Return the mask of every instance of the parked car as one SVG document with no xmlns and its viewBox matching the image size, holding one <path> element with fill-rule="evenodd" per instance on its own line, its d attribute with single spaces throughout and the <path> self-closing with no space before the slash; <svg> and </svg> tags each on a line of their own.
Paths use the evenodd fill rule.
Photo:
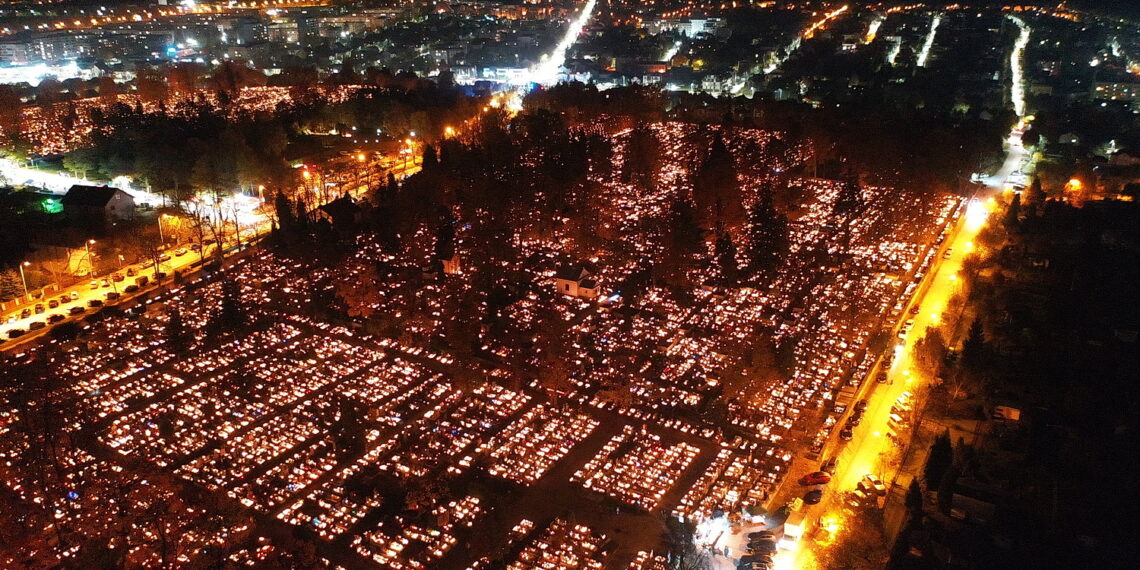
<svg viewBox="0 0 1140 570">
<path fill-rule="evenodd" d="M 29 331 L 32 331 L 42 329 L 46 327 L 47 323 L 43 321 L 35 321 L 29 324 Z"/>
<path fill-rule="evenodd" d="M 821 502 L 823 494 L 822 490 L 812 490 L 805 494 L 803 498 L 804 503 L 813 505 Z"/>
<path fill-rule="evenodd" d="M 172 257 L 168 254 L 163 254 L 158 257 L 159 262 L 165 262 L 170 260 L 171 258 Z"/>
<path fill-rule="evenodd" d="M 92 280 L 89 284 L 89 289 L 94 290 L 98 289 L 100 283 L 96 280 Z"/>
<path fill-rule="evenodd" d="M 17 338 L 26 334 L 26 330 L 16 328 L 8 330 L 8 337 L 11 339 Z"/>
<path fill-rule="evenodd" d="M 59 307 L 60 303 L 61 302 L 57 299 L 49 299 L 48 302 L 48 308 L 54 309 L 55 308 Z"/>
<path fill-rule="evenodd" d="M 104 304 L 102 300 L 98 299 L 91 299 L 86 303 L 90 307 L 100 307 Z"/>
<path fill-rule="evenodd" d="M 22 319 L 30 317 L 32 314 L 32 312 L 30 308 L 24 308 L 20 313 L 20 318 Z"/>
<path fill-rule="evenodd" d="M 43 303 L 38 303 L 34 306 L 34 310 L 35 314 L 41 314 L 45 312 L 46 312 L 46 308 Z"/>
<path fill-rule="evenodd" d="M 128 285 L 124 288 L 124 292 L 129 293 L 133 293 L 138 291 L 139 289 L 138 285 L 133 284 L 129 285 Z"/>
<path fill-rule="evenodd" d="M 148 284 L 149 282 L 149 277 L 145 276 L 140 276 L 135 279 L 136 284 L 140 286 L 144 286 Z"/>
<path fill-rule="evenodd" d="M 834 475 L 837 468 L 838 462 L 838 457 L 832 457 L 822 465 L 821 470 L 822 471 L 832 475 Z"/>
<path fill-rule="evenodd" d="M 105 296 L 107 300 L 115 300 L 119 298 L 120 298 L 121 294 L 115 291 L 105 292 Z"/>
<path fill-rule="evenodd" d="M 125 280 L 125 276 L 119 273 L 116 273 L 111 276 L 112 281 L 117 282 L 121 282 Z"/>
<path fill-rule="evenodd" d="M 802 485 L 812 485 L 825 484 L 829 483 L 831 479 L 831 475 L 824 471 L 816 471 L 818 472 L 807 473 L 801 480 Z M 753 538 L 752 534 L 763 534 L 761 533 L 751 533 L 748 538 Z"/>
<path fill-rule="evenodd" d="M 909 310 L 909 314 L 916 316 L 920 313 L 921 309 L 921 307 L 920 306 L 916 304 Z"/>
<path fill-rule="evenodd" d="M 861 413 L 865 411 L 868 405 L 868 401 L 864 399 L 857 402 L 854 406 L 854 411 Z"/>
<path fill-rule="evenodd" d="M 56 313 L 51 315 L 47 319 L 49 323 L 53 324 L 64 320 L 67 316 L 60 314 Z"/>
<path fill-rule="evenodd" d="M 867 474 L 858 484 L 858 488 L 862 489 L 869 494 L 872 493 L 881 496 L 885 496 L 887 492 L 885 484 L 875 476 L 871 474 Z"/>
<path fill-rule="evenodd" d="M 187 250 L 185 248 L 181 248 L 175 251 L 175 256 L 180 257 L 186 254 Z"/>
<path fill-rule="evenodd" d="M 111 282 L 106 278 L 105 278 L 100 281 L 100 286 L 104 288 L 109 287 L 111 286 Z"/>
<path fill-rule="evenodd" d="M 853 430 L 850 425 L 846 425 L 839 433 L 840 438 L 845 441 L 849 441 L 853 439 Z"/>
<path fill-rule="evenodd" d="M 61 295 L 58 300 L 61 303 L 69 303 L 73 300 L 71 296 L 66 294 L 65 295 Z"/>
<path fill-rule="evenodd" d="M 72 291 L 70 294 L 70 298 L 73 300 L 78 300 L 79 298 L 79 293 L 76 291 Z"/>
<path fill-rule="evenodd" d="M 952 248 L 947 248 L 944 253 L 942 257 L 942 258 L 947 260 L 951 258 L 952 254 Z"/>
<path fill-rule="evenodd" d="M 76 315 L 81 314 L 86 310 L 81 306 L 74 306 L 67 312 L 71 315 Z"/>
<path fill-rule="evenodd" d="M 136 269 L 133 267 L 129 267 L 126 271 L 126 276 L 129 277 L 134 277 L 137 273 Z"/>
<path fill-rule="evenodd" d="M 756 532 L 752 532 L 747 535 L 748 540 L 769 539 L 775 539 L 775 533 L 768 531 L 758 531 Z"/>
</svg>

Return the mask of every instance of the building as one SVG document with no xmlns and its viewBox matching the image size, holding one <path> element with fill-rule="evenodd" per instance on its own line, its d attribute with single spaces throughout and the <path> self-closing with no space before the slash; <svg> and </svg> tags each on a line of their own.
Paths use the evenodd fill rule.
<svg viewBox="0 0 1140 570">
<path fill-rule="evenodd" d="M 558 292 L 570 296 L 588 299 L 596 299 L 598 295 L 598 286 L 592 272 L 584 266 L 580 265 L 562 267 L 555 275 L 555 285 Z"/>
<path fill-rule="evenodd" d="M 68 216 L 77 219 L 85 218 L 90 219 L 119 220 L 133 217 L 136 205 L 133 198 L 121 189 L 105 186 L 74 185 L 68 191 L 61 201 L 65 212 Z"/>
</svg>

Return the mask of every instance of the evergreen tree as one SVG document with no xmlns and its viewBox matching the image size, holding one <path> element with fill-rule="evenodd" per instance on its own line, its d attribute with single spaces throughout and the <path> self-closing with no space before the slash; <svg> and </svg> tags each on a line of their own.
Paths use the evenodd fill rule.
<svg viewBox="0 0 1140 570">
<path fill-rule="evenodd" d="M 984 329 L 980 317 L 974 319 L 971 325 L 966 339 L 963 343 L 962 358 L 963 362 L 967 367 L 976 368 L 983 360 L 985 349 L 985 342 Z"/>
<path fill-rule="evenodd" d="M 913 515 L 918 515 L 922 513 L 923 507 L 923 496 L 917 479 L 912 479 L 905 498 L 905 504 L 909 512 Z"/>
<path fill-rule="evenodd" d="M 21 280 L 17 271 L 9 269 L 4 269 L 0 271 L 0 301 L 7 301 L 18 297 L 23 294 L 23 289 Z"/>
<path fill-rule="evenodd" d="M 240 294 L 240 285 L 234 280 L 224 275 L 221 281 L 221 301 L 219 310 L 214 324 L 222 331 L 234 331 L 246 323 L 247 315 L 241 303 Z"/>
<path fill-rule="evenodd" d="M 716 251 L 718 264 L 722 273 L 727 283 L 735 283 L 738 277 L 738 264 L 736 255 L 737 249 L 730 236 L 727 232 L 721 232 L 718 237 L 716 243 Z"/>
<path fill-rule="evenodd" d="M 741 190 L 733 157 L 721 137 L 717 136 L 714 140 L 708 156 L 697 172 L 692 181 L 694 198 L 698 212 L 700 223 L 707 229 L 728 227 L 733 228 L 741 226 L 745 220 Z"/>
<path fill-rule="evenodd" d="M 1012 200 L 1006 210 L 1005 215 L 1003 220 L 1003 224 L 1007 231 L 1014 232 L 1019 228 L 1019 218 L 1021 206 L 1021 199 L 1020 194 L 1015 194 Z"/>
<path fill-rule="evenodd" d="M 946 473 L 953 464 L 954 456 L 954 452 L 948 432 L 945 432 L 937 437 L 931 446 L 929 455 L 924 470 L 924 476 L 929 485 L 934 485 L 940 483 Z"/>
<path fill-rule="evenodd" d="M 173 354 L 183 354 L 188 350 L 194 339 L 193 334 L 184 322 L 181 312 L 175 309 L 167 309 L 167 322 L 164 331 L 167 347 Z"/>
<path fill-rule="evenodd" d="M 275 210 L 279 225 L 282 230 L 287 232 L 293 230 L 295 226 L 295 221 L 293 207 L 289 198 L 279 191 L 275 194 L 274 203 Z"/>
<path fill-rule="evenodd" d="M 422 162 L 423 171 L 430 172 L 435 170 L 439 163 L 437 156 L 437 152 L 433 145 L 429 144 L 426 144 L 423 151 Z"/>
<path fill-rule="evenodd" d="M 761 189 L 757 200 L 750 210 L 747 231 L 748 239 L 747 256 L 753 272 L 767 272 L 778 266 L 782 256 L 786 254 L 789 243 L 789 232 L 786 218 L 775 209 L 772 202 L 772 191 L 768 185 Z"/>
<path fill-rule="evenodd" d="M 837 217 L 849 220 L 863 205 L 863 201 L 862 192 L 857 175 L 851 175 L 841 187 L 837 197 L 833 205 L 833 214 Z"/>
<path fill-rule="evenodd" d="M 1045 202 L 1047 198 L 1047 195 L 1044 190 L 1039 179 L 1035 178 L 1027 190 L 1027 204 L 1035 206 L 1039 206 Z"/>
<path fill-rule="evenodd" d="M 661 264 L 661 273 L 665 280 L 673 284 L 680 284 L 684 279 L 685 274 L 692 266 L 695 256 L 703 250 L 704 246 L 701 231 L 696 221 L 692 204 L 686 200 L 678 199 L 672 205 L 664 225 L 665 229 L 662 242 L 664 249 Z"/>
</svg>

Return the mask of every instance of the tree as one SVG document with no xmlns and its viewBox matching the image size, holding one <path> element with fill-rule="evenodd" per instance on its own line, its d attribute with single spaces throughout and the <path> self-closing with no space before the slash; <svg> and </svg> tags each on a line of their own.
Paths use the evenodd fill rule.
<svg viewBox="0 0 1140 570">
<path fill-rule="evenodd" d="M 1019 218 L 1021 206 L 1021 199 L 1020 194 L 1015 194 L 1007 208 L 1003 220 L 1003 224 L 1006 230 L 1013 234 L 1018 229 L 1020 223 Z"/>
<path fill-rule="evenodd" d="M 858 176 L 852 175 L 842 185 L 833 206 L 833 214 L 843 220 L 848 221 L 854 216 L 863 205 L 863 198 Z"/>
<path fill-rule="evenodd" d="M 166 314 L 167 318 L 167 322 L 164 329 L 164 335 L 168 349 L 175 354 L 181 355 L 185 354 L 194 340 L 193 334 L 185 323 L 181 312 L 176 309 L 167 309 Z"/>
<path fill-rule="evenodd" d="M 745 216 L 740 185 L 733 157 L 721 137 L 717 135 L 714 139 L 707 157 L 693 178 L 693 193 L 702 226 L 707 229 L 737 228 L 743 225 Z"/>
<path fill-rule="evenodd" d="M 937 375 L 946 356 L 946 344 L 940 330 L 934 327 L 928 327 L 924 336 L 915 344 L 915 356 L 920 368 L 926 375 L 933 377 Z"/>
<path fill-rule="evenodd" d="M 220 282 L 221 296 L 220 307 L 212 324 L 221 331 L 232 332 L 244 325 L 247 319 L 247 314 L 241 302 L 241 297 L 240 283 L 224 274 Z"/>
<path fill-rule="evenodd" d="M 905 498 L 905 505 L 913 517 L 922 514 L 924 501 L 922 492 L 919 483 L 916 479 L 912 479 Z"/>
<path fill-rule="evenodd" d="M 0 301 L 6 301 L 17 298 L 23 294 L 23 287 L 17 270 L 3 269 L 0 272 Z"/>
<path fill-rule="evenodd" d="M 984 358 L 986 348 L 984 330 L 981 318 L 977 316 L 972 323 L 969 329 L 966 340 L 963 343 L 962 358 L 963 364 L 970 368 L 977 368 L 981 363 Z"/>
<path fill-rule="evenodd" d="M 738 261 L 736 255 L 737 251 L 730 234 L 726 232 L 722 232 L 718 237 L 715 245 L 716 249 L 717 261 L 722 275 L 727 283 L 735 283 L 738 277 Z"/>
<path fill-rule="evenodd" d="M 687 272 L 691 269 L 695 256 L 704 250 L 704 244 L 699 226 L 696 221 L 692 204 L 685 199 L 675 199 L 664 221 L 663 254 L 659 266 L 659 276 L 670 284 L 679 285 L 687 281 Z"/>
<path fill-rule="evenodd" d="M 929 455 L 924 468 L 924 477 L 929 485 L 936 485 L 941 482 L 947 472 L 953 464 L 954 456 L 954 452 L 948 431 L 939 435 L 935 440 L 931 446 Z"/>
<path fill-rule="evenodd" d="M 770 272 L 776 268 L 789 247 L 789 232 L 786 218 L 775 209 L 772 200 L 772 188 L 766 185 L 761 191 L 756 202 L 749 211 L 747 234 L 748 240 L 746 254 L 753 272 Z"/>
</svg>

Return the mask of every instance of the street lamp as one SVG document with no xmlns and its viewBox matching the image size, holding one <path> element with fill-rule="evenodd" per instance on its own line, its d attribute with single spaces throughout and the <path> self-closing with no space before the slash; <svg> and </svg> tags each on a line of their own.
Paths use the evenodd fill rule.
<svg viewBox="0 0 1140 570">
<path fill-rule="evenodd" d="M 87 259 L 89 264 L 89 272 L 93 277 L 94 275 L 93 255 L 89 247 L 97 242 L 93 239 L 90 239 L 85 242 L 85 246 L 87 255 Z"/>
<path fill-rule="evenodd" d="M 18 266 L 20 274 L 24 292 L 25 299 L 29 297 L 29 293 L 24 272 L 24 267 L 32 265 L 28 261 L 24 261 Z"/>
</svg>

